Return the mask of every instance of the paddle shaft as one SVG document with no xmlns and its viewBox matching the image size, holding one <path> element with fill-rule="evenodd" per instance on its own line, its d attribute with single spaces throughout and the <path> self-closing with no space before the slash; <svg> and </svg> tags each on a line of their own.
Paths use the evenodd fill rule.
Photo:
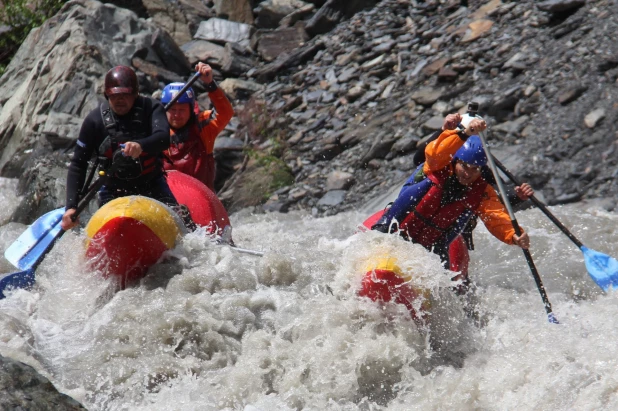
<svg viewBox="0 0 618 411">
<path fill-rule="evenodd" d="M 489 166 L 493 174 L 497 184 L 501 198 L 509 214 L 510 219 L 516 235 L 520 236 L 523 232 L 516 219 L 511 205 L 507 198 L 505 189 L 502 181 L 497 173 L 496 166 L 494 159 L 490 152 L 487 144 L 485 132 L 480 132 L 479 136 L 487 156 Z M 529 250 L 525 249 L 522 249 L 525 257 L 530 269 L 538 290 L 542 298 L 545 308 L 547 314 L 550 319 L 554 319 L 551 305 L 544 286 Z"/>
<path fill-rule="evenodd" d="M 238 252 L 256 256 L 264 256 L 264 252 L 257 251 L 241 248 L 234 245 L 230 245 L 231 249 Z"/>
<path fill-rule="evenodd" d="M 176 102 L 200 77 L 202 73 L 196 72 L 189 80 L 176 95 L 175 94 L 171 101 L 164 106 L 164 109 L 167 111 L 172 105 L 176 103 Z M 193 109 L 193 107 L 190 108 Z"/>
<path fill-rule="evenodd" d="M 580 248 L 584 246 L 582 242 L 577 239 L 554 215 L 550 212 L 544 204 L 533 195 L 529 198 L 554 224 L 576 245 Z M 516 178 L 499 160 L 494 157 L 493 159 L 498 168 L 517 186 L 522 185 Z"/>
</svg>

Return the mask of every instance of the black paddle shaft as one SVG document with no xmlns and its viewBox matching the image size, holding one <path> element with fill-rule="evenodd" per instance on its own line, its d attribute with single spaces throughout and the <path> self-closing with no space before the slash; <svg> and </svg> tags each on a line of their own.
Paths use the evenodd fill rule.
<svg viewBox="0 0 618 411">
<path fill-rule="evenodd" d="M 514 215 L 514 213 L 506 195 L 502 180 L 500 179 L 496 169 L 495 157 L 490 153 L 485 136 L 485 132 L 480 132 L 479 136 L 487 156 L 489 166 L 497 183 L 500 195 L 504 204 L 507 209 L 512 225 L 517 236 L 521 235 L 522 231 Z M 550 301 L 537 269 L 535 265 L 529 250 L 525 249 L 522 249 L 523 252 L 542 299 L 547 314 L 551 322 L 554 318 Z"/>
<path fill-rule="evenodd" d="M 182 88 L 172 99 L 172 100 L 163 107 L 167 111 L 182 95 L 184 93 L 200 78 L 201 74 L 202 73 L 196 72 Z"/>
<path fill-rule="evenodd" d="M 583 247 L 583 243 L 576 238 L 554 215 L 550 212 L 544 204 L 533 195 L 530 199 L 564 234 L 579 248 Z M 497 158 L 493 157 L 494 162 L 500 169 L 516 186 L 520 186 L 521 184 L 516 178 Z"/>
<path fill-rule="evenodd" d="M 109 169 L 100 171 L 98 179 L 89 187 L 88 191 L 84 197 L 80 201 L 76 209 L 75 213 L 71 215 L 71 220 L 75 222 L 79 215 L 88 205 L 92 199 L 97 193 L 99 189 L 103 186 L 108 179 L 108 176 L 112 175 L 117 170 L 117 164 L 113 163 Z"/>
</svg>

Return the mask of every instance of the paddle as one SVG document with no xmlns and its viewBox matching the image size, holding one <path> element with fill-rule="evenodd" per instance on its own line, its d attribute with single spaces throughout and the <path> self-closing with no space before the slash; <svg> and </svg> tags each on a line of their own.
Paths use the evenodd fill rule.
<svg viewBox="0 0 618 411">
<path fill-rule="evenodd" d="M 585 265 L 589 274 L 596 284 L 605 291 L 618 287 L 618 261 L 609 256 L 588 248 L 571 233 L 547 208 L 543 203 L 534 196 L 530 196 L 530 200 L 583 252 Z M 494 158 L 494 162 L 507 177 L 517 186 L 522 185 L 516 178 L 498 159 Z"/>
<path fill-rule="evenodd" d="M 0 299 L 5 298 L 4 291 L 7 287 L 18 288 L 26 288 L 33 285 L 35 278 L 35 270 L 56 242 L 65 232 L 60 225 L 65 209 L 60 208 L 47 213 L 38 219 L 31 225 L 25 231 L 5 252 L 5 258 L 22 271 L 6 274 L 0 277 Z M 100 176 L 90 188 L 78 205 L 71 218 L 74 222 L 81 212 L 85 209 L 96 193 L 106 180 L 107 172 L 99 171 Z"/>
<path fill-rule="evenodd" d="M 174 96 L 171 101 L 164 106 L 164 108 L 166 111 L 181 97 L 183 93 L 187 90 L 200 78 L 201 74 L 199 71 L 192 76 L 189 80 Z M 190 108 L 193 110 L 193 107 Z"/>
<path fill-rule="evenodd" d="M 511 205 L 506 195 L 506 191 L 502 182 L 498 175 L 494 161 L 494 158 L 491 154 L 488 147 L 484 131 L 478 134 L 479 136 L 488 159 L 488 164 L 493 174 L 499 189 L 500 195 L 507 210 L 516 235 L 520 236 L 522 231 L 516 219 Z M 522 249 L 540 294 L 542 298 L 549 322 L 557 324 L 559 323 L 552 311 L 551 303 L 550 302 L 529 250 L 525 249 Z"/>
<path fill-rule="evenodd" d="M 248 249 L 241 248 L 234 245 L 226 244 L 230 246 L 232 250 L 242 253 L 258 256 L 264 256 L 264 252 L 256 251 Z"/>
</svg>

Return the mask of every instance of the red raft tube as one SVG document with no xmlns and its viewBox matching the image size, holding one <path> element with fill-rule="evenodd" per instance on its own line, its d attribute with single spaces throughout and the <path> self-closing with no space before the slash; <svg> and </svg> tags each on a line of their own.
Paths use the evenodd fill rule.
<svg viewBox="0 0 618 411">
<path fill-rule="evenodd" d="M 149 268 L 159 261 L 164 252 L 174 248 L 179 240 L 186 232 L 184 225 L 173 210 L 157 200 L 140 196 L 130 196 L 115 199 L 104 205 L 92 216 L 85 230 L 87 236 L 86 255 L 93 269 L 101 270 L 105 277 L 113 277 L 118 279 L 122 287 L 138 282 L 146 273 Z M 227 212 L 216 195 L 197 179 L 176 171 L 170 171 L 167 178 L 168 183 L 178 202 L 187 206 L 195 223 L 206 228 L 207 233 L 217 236 L 222 235 L 227 227 L 231 227 Z"/>
</svg>

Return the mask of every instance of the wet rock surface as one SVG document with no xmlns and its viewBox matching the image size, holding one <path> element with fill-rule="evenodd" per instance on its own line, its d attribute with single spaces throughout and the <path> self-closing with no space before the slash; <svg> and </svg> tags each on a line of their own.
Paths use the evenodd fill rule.
<svg viewBox="0 0 618 411">
<path fill-rule="evenodd" d="M 76 410 L 86 410 L 83 406 L 65 394 L 59 393 L 51 382 L 46 378 L 37 373 L 35 369 L 28 365 L 0 355 L 0 409 L 5 410 L 30 410 L 34 411 L 53 410 L 65 411 Z"/>
</svg>

